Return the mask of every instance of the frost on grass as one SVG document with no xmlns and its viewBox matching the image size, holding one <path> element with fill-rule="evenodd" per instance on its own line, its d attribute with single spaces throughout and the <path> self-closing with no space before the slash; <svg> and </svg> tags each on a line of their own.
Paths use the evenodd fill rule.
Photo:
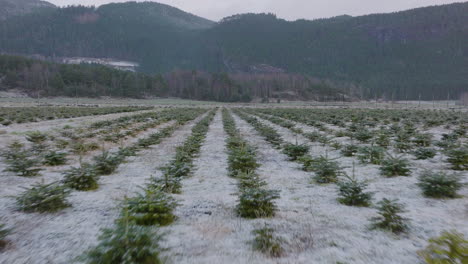
<svg viewBox="0 0 468 264">
<path fill-rule="evenodd" d="M 466 209 L 466 179 L 461 177 L 460 182 L 463 186 L 457 192 L 458 199 L 428 200 L 418 185 L 419 181 L 417 177 L 379 177 L 379 169 L 383 156 L 378 161 L 368 158 L 356 168 L 356 182 L 369 184 L 364 188 L 353 184 L 346 191 L 351 198 L 360 193 L 373 193 L 377 201 L 385 197 L 392 199 L 399 198 L 409 211 L 399 216 L 413 219 L 408 235 L 397 237 L 385 233 L 368 231 L 368 219 L 380 213 L 372 208 L 344 206 L 336 202 L 340 196 L 336 185 L 322 185 L 309 182 L 313 172 L 304 172 L 277 149 L 273 149 L 261 138 L 241 124 L 242 135 L 254 146 L 258 154 L 257 175 L 268 183 L 268 189 L 281 190 L 281 198 L 273 200 L 278 208 L 273 218 L 241 220 L 235 213 L 236 199 L 236 185 L 232 182 L 248 176 L 238 173 L 236 178 L 227 177 L 227 158 L 223 150 L 225 136 L 211 133 L 208 147 L 203 148 L 192 169 L 196 169 L 191 178 L 184 177 L 180 187 L 181 193 L 174 196 L 184 204 L 183 208 L 175 210 L 175 214 L 181 218 L 166 228 L 176 232 L 170 243 L 176 246 L 174 263 L 312 263 L 418 263 L 417 251 L 424 248 L 429 237 L 436 236 L 444 229 L 453 228 L 466 235 L 468 230 L 464 220 Z M 158 150 L 159 156 L 149 152 L 143 156 L 146 162 L 141 164 L 141 157 L 132 158 L 113 176 L 100 178 L 101 187 L 95 192 L 73 192 L 70 198 L 74 208 L 62 212 L 51 219 L 48 214 L 35 216 L 32 220 L 42 224 L 28 233 L 23 226 L 12 225 L 13 221 L 21 221 L 32 215 L 1 209 L 10 218 L 5 225 L 21 232 L 12 232 L 8 239 L 14 241 L 25 241 L 25 245 L 17 243 L 17 250 L 12 250 L 10 256 L 0 256 L 0 261 L 26 263 L 31 260 L 26 257 L 30 252 L 40 260 L 47 260 L 53 253 L 59 263 L 64 263 L 75 255 L 66 249 L 85 242 L 86 246 L 94 244 L 97 228 L 108 226 L 115 216 L 113 200 L 124 197 L 127 187 L 142 184 L 148 175 L 155 174 L 157 180 L 163 177 L 154 169 L 168 163 L 173 154 Z M 378 112 L 378 116 L 356 109 L 349 109 L 358 126 L 366 123 L 367 129 L 374 134 L 367 143 L 351 141 L 347 132 L 350 123 L 340 115 L 323 117 L 311 115 L 302 116 L 318 119 L 312 124 L 319 124 L 316 128 L 293 124 L 307 132 L 318 131 L 319 142 L 306 141 L 310 148 L 308 164 L 311 169 L 315 159 L 327 151 L 341 169 L 349 174 L 351 165 L 360 154 L 351 149 L 351 155 L 345 157 L 338 151 L 333 149 L 334 135 L 343 136 L 338 140 L 342 145 L 371 146 L 385 146 L 384 150 L 393 154 L 402 151 L 411 162 L 411 171 L 417 176 L 426 168 L 436 172 L 443 171 L 452 176 L 448 153 L 452 149 L 459 149 L 467 142 L 462 135 L 452 135 L 456 125 L 452 124 L 450 128 L 432 127 L 428 130 L 419 126 L 405 128 L 411 135 L 409 142 L 401 142 L 400 149 L 395 150 L 395 132 L 390 127 L 399 128 L 410 111 L 391 117 L 386 110 Z M 280 259 L 273 260 L 262 254 L 253 253 L 247 241 L 252 241 L 257 235 L 250 233 L 255 229 L 257 221 L 271 222 L 278 234 L 288 242 Z M 37 180 L 6 174 L 1 180 L 13 189 L 2 190 L 2 194 L 16 194 L 15 186 L 27 185 Z M 274 127 L 286 143 L 295 144 L 297 135 L 286 130 Z M 47 167 L 42 172 L 47 182 L 59 179 L 60 175 L 55 168 Z M 450 182 L 438 179 L 425 181 L 443 190 Z M 429 132 L 433 134 L 435 140 L 430 146 L 417 136 Z M 444 118 L 438 121 L 425 118 L 420 122 L 444 124 Z M 427 151 L 428 147 L 437 151 L 432 159 Z M 313 238 L 313 243 L 304 243 L 306 235 Z M 9 199 L 1 199 L 2 205 L 9 207 Z M 463 156 L 456 154 L 454 162 L 462 161 Z M 386 135 L 380 142 L 379 129 Z M 43 238 L 45 230 L 54 235 Z M 214 129 L 219 132 L 219 118 Z M 442 133 L 447 133 L 446 139 L 441 141 Z M 416 160 L 419 155 L 430 158 Z M 323 115 L 334 110 L 328 108 Z M 248 187 L 251 182 L 243 182 Z M 311 226 L 305 229 L 305 223 Z M 458 175 L 465 175 L 463 170 Z"/>
</svg>

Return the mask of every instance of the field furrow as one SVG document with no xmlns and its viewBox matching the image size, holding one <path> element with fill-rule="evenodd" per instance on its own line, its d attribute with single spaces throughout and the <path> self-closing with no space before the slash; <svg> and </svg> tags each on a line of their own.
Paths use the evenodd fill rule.
<svg viewBox="0 0 468 264">
<path fill-rule="evenodd" d="M 172 108 L 69 119 L 71 126 L 65 126 L 58 120 L 10 126 L 7 133 L 0 134 L 0 167 L 0 263 L 16 264 L 121 263 L 267 263 L 290 264 L 327 263 L 336 264 L 389 263 L 408 264 L 425 263 L 420 254 L 434 238 L 443 234 L 454 237 L 457 231 L 461 240 L 468 235 L 468 141 L 466 117 L 459 112 L 406 110 L 291 108 L 251 108 L 226 105 L 222 108 Z"/>
<path fill-rule="evenodd" d="M 0 263 L 69 263 L 74 258 L 79 256 L 90 247 L 94 245 L 101 228 L 109 227 L 119 215 L 119 205 L 124 198 L 136 191 L 147 181 L 157 168 L 164 165 L 175 152 L 175 148 L 190 134 L 190 130 L 202 116 L 179 128 L 169 137 L 156 146 L 152 146 L 140 152 L 138 156 L 129 158 L 127 162 L 122 164 L 113 175 L 101 177 L 99 182 L 101 186 L 96 191 L 86 192 L 72 192 L 69 201 L 73 206 L 60 212 L 53 214 L 26 213 L 18 212 L 14 209 L 14 199 L 6 195 L 13 195 L 21 191 L 20 185 L 12 186 L 9 192 L 1 195 L 2 203 L 2 215 L 7 216 L 3 220 L 11 226 L 15 226 L 15 233 L 10 237 L 15 246 L 5 254 L 0 254 Z M 151 133 L 159 132 L 159 129 L 153 129 Z M 25 179 L 30 181 L 36 179 Z M 9 185 L 6 183 L 1 186 Z"/>
</svg>

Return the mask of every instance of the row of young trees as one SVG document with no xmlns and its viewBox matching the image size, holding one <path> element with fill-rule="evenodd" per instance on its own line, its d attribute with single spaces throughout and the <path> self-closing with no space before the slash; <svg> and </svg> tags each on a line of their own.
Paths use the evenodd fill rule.
<svg viewBox="0 0 468 264">
<path fill-rule="evenodd" d="M 66 96 L 75 97 L 92 97 L 105 96 L 138 98 L 161 97 L 176 97 L 188 99 L 230 102 L 248 102 L 255 98 L 318 99 L 342 98 L 340 90 L 332 83 L 311 78 L 303 75 L 282 73 L 274 74 L 239 74 L 213 73 L 177 70 L 169 73 L 152 75 L 118 70 L 100 65 L 73 65 L 59 64 L 14 56 L 2 55 L 0 59 L 0 89 L 19 89 L 34 97 Z"/>
</svg>

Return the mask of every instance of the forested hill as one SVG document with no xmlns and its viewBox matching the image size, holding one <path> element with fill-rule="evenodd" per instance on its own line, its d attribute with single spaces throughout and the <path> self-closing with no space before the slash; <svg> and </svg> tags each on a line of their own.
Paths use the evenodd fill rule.
<svg viewBox="0 0 468 264">
<path fill-rule="evenodd" d="M 468 88 L 468 2 L 423 8 L 389 14 L 380 14 L 357 17 L 343 16 L 329 19 L 286 21 L 269 14 L 247 14 L 228 17 L 217 23 L 187 13 L 169 6 L 150 2 L 140 3 L 130 3 L 104 5 L 98 8 L 72 7 L 36 12 L 5 20 L 0 28 L 0 52 L 21 54 L 40 54 L 47 57 L 105 57 L 139 62 L 141 71 L 151 74 L 166 73 L 176 70 L 194 70 L 218 73 L 226 72 L 238 74 L 298 74 L 339 83 L 348 83 L 358 95 L 369 98 L 417 99 L 421 94 L 422 99 L 446 99 L 448 95 L 453 99 Z"/>
<path fill-rule="evenodd" d="M 270 98 L 316 100 L 340 100 L 345 99 L 346 87 L 322 80 L 315 79 L 297 74 L 256 75 L 242 74 L 211 73 L 196 71 L 174 71 L 169 73 L 152 75 L 123 71 L 100 65 L 94 64 L 71 65 L 54 63 L 15 56 L 0 55 L 0 90 L 19 90 L 33 97 L 50 97 L 55 96 L 78 97 L 97 97 L 102 96 L 138 98 L 171 97 L 176 97 L 188 99 L 230 102 L 248 102 L 255 98 L 272 99 Z"/>
<path fill-rule="evenodd" d="M 51 57 L 84 57 L 113 58 L 140 62 L 144 70 L 149 73 L 170 71 L 175 67 L 190 69 L 203 69 L 205 55 L 199 43 L 192 41 L 199 32 L 212 26 L 215 22 L 189 14 L 171 6 L 150 2 L 128 2 L 124 3 L 103 5 L 98 8 L 79 6 L 74 6 L 41 12 L 36 12 L 20 17 L 15 17 L 6 21 L 0 29 L 0 51 L 19 54 L 38 54 Z"/>
<path fill-rule="evenodd" d="M 55 6 L 49 2 L 38 0 L 0 0 L 0 21 L 4 20 L 8 18 L 33 12 L 39 9 L 46 9 L 55 8 Z"/>
<path fill-rule="evenodd" d="M 225 62 L 229 65 L 229 70 L 248 70 L 249 66 L 261 63 L 267 64 L 293 72 L 298 72 L 331 79 L 351 81 L 362 87 L 362 94 L 367 97 L 407 98 L 416 99 L 420 94 L 424 99 L 447 98 L 448 92 L 453 97 L 463 91 L 468 91 L 468 3 L 423 8 L 391 14 L 382 14 L 357 17 L 344 16 L 335 18 L 312 21 L 301 20 L 293 22 L 278 19 L 273 15 L 245 14 L 224 19 L 220 24 L 206 32 L 207 37 L 222 47 Z"/>
</svg>

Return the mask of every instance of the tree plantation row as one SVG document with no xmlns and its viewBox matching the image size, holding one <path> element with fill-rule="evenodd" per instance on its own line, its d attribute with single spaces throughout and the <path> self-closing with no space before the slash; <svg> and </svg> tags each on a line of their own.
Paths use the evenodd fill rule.
<svg viewBox="0 0 468 264">
<path fill-rule="evenodd" d="M 65 118 L 71 118 L 85 116 L 94 116 L 115 113 L 120 113 L 147 110 L 152 109 L 149 107 L 105 107 L 103 108 L 95 107 L 23 107 L 2 107 L 0 110 L 0 125 L 7 126 L 16 123 L 20 124 L 21 123 L 37 122 L 47 120 L 51 120 Z"/>
<path fill-rule="evenodd" d="M 264 263 L 309 263 L 316 260 L 325 263 L 387 263 L 465 263 L 468 259 L 467 188 L 468 152 L 467 115 L 461 112 L 443 111 L 295 108 L 252 108 L 222 107 L 218 108 L 158 108 L 86 123 L 69 123 L 55 129 L 28 132 L 24 134 L 0 135 L 4 148 L 0 162 L 5 169 L 1 175 L 0 209 L 3 216 L 0 220 L 1 261 L 19 261 L 35 263 L 66 263 L 73 260 L 85 263 L 164 263 L 168 261 L 179 263 L 237 262 Z"/>
</svg>

